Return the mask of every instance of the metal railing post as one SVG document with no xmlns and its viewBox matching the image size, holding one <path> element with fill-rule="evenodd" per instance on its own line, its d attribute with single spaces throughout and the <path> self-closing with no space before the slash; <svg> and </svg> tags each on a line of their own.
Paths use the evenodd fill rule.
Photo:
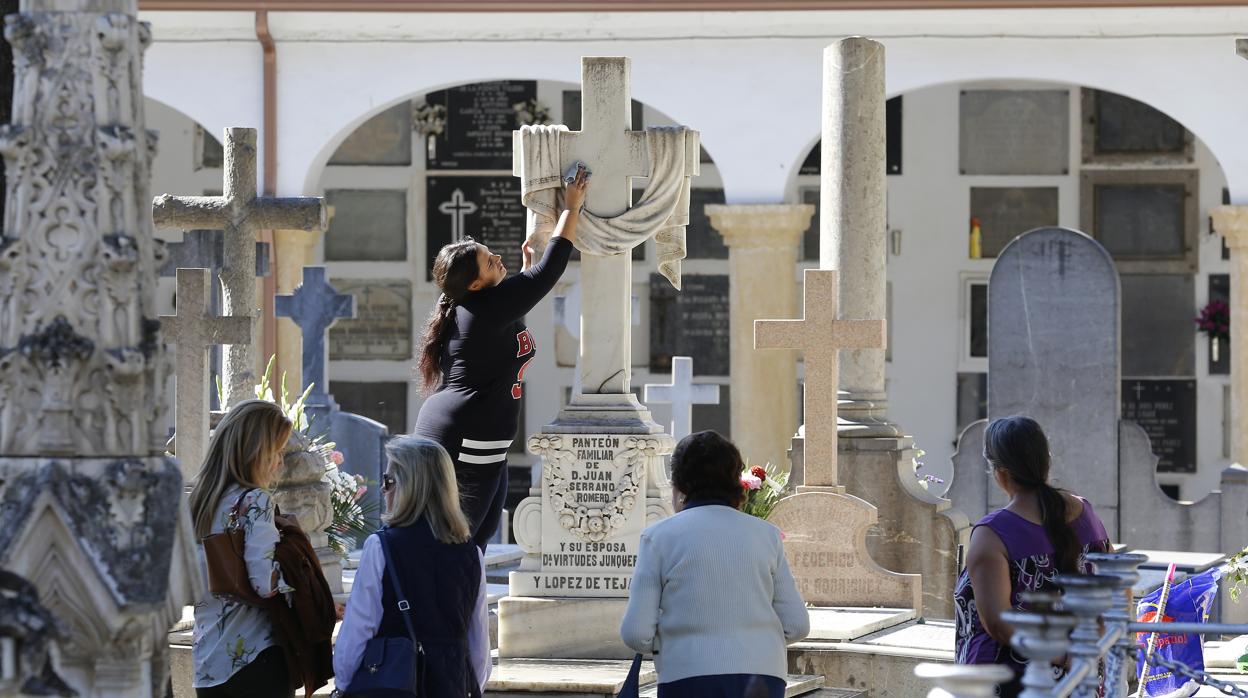
<svg viewBox="0 0 1248 698">
<path fill-rule="evenodd" d="M 1033 611 L 1023 612 L 1011 611 L 1003 614 L 1003 619 L 1015 628 L 1010 644 L 1019 654 L 1028 660 L 1027 667 L 1022 678 L 1023 691 L 1019 698 L 1050 698 L 1052 689 L 1055 685 L 1052 669 L 1052 663 L 1066 654 L 1070 644 L 1069 633 L 1076 623 L 1075 618 L 1055 611 L 1054 607 L 1059 597 L 1052 593 L 1029 593 L 1022 595 L 1022 599 Z"/>
</svg>

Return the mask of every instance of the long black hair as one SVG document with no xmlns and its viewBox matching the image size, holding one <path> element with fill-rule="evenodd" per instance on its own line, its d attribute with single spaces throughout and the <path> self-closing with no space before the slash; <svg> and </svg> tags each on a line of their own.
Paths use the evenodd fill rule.
<svg viewBox="0 0 1248 698">
<path fill-rule="evenodd" d="M 456 305 L 462 301 L 469 291 L 468 286 L 479 277 L 479 268 L 477 257 L 478 245 L 471 237 L 464 240 L 446 245 L 439 251 L 432 269 L 433 279 L 441 291 L 439 299 L 431 311 L 423 332 L 421 352 L 418 365 L 423 391 L 428 393 L 439 385 L 441 378 L 440 360 L 449 331 L 453 323 Z"/>
<path fill-rule="evenodd" d="M 994 469 L 1004 470 L 1020 489 L 1036 493 L 1041 509 L 1042 523 L 1047 536 L 1055 551 L 1055 565 L 1059 572 L 1077 573 L 1082 547 L 1073 528 L 1067 521 L 1067 503 L 1062 491 L 1048 483 L 1051 463 L 1048 441 L 1040 425 L 1033 419 L 1023 416 L 1012 416 L 992 421 L 986 429 L 984 439 L 984 455 Z"/>
</svg>

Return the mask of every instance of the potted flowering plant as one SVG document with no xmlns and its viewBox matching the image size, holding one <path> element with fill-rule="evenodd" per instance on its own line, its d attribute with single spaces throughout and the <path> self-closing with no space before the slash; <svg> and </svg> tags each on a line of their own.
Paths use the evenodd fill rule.
<svg viewBox="0 0 1248 698">
<path fill-rule="evenodd" d="M 789 473 L 780 471 L 769 464 L 762 466 L 748 466 L 740 473 L 740 482 L 745 494 L 745 501 L 741 508 L 744 513 L 766 520 L 779 500 L 788 483 Z"/>
<path fill-rule="evenodd" d="M 1219 361 L 1220 340 L 1229 339 L 1229 325 L 1230 321 L 1229 306 L 1224 300 L 1215 299 L 1210 301 L 1201 309 L 1199 314 L 1194 320 L 1199 332 L 1208 336 L 1211 344 L 1211 354 L 1213 362 Z"/>
</svg>

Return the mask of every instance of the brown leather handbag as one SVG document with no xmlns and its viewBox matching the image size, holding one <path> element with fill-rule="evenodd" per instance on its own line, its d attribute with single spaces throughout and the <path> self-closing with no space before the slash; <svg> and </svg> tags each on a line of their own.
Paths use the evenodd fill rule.
<svg viewBox="0 0 1248 698">
<path fill-rule="evenodd" d="M 213 595 L 226 597 L 254 606 L 260 606 L 265 602 L 256 592 L 250 581 L 245 560 L 245 531 L 238 523 L 240 516 L 239 508 L 245 496 L 252 490 L 248 489 L 241 494 L 231 510 L 231 518 L 224 532 L 207 535 L 201 541 L 207 564 L 209 590 Z"/>
</svg>

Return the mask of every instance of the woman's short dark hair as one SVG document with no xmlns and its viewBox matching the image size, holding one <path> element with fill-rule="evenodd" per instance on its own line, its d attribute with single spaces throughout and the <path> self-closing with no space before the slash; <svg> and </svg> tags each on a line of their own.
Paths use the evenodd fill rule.
<svg viewBox="0 0 1248 698">
<path fill-rule="evenodd" d="M 740 452 L 733 443 L 715 431 L 701 431 L 685 437 L 677 444 L 671 458 L 672 483 L 685 496 L 687 501 L 704 500 L 720 500 L 739 507 L 743 498 L 740 478 L 744 465 Z"/>
</svg>

